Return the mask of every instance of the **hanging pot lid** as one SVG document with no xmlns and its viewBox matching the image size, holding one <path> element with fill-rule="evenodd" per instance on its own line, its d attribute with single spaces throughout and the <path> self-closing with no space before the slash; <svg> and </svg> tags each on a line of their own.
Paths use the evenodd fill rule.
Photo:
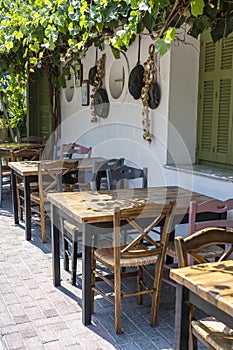
<svg viewBox="0 0 233 350">
<path fill-rule="evenodd" d="M 96 77 L 97 71 L 97 58 L 98 50 L 96 47 L 96 53 L 95 64 L 94 66 L 90 68 L 88 76 L 89 83 L 92 87 L 94 85 L 95 75 Z"/>
<path fill-rule="evenodd" d="M 96 115 L 103 118 L 107 118 L 107 117 L 109 113 L 110 106 L 107 91 L 103 88 L 98 88 L 94 95 L 94 110 Z"/>
<path fill-rule="evenodd" d="M 151 109 L 155 109 L 159 106 L 160 100 L 160 89 L 158 83 L 155 81 L 150 84 L 148 93 L 149 97 L 148 102 L 149 106 Z"/>
<path fill-rule="evenodd" d="M 144 75 L 144 68 L 140 63 L 140 55 L 141 41 L 141 37 L 139 34 L 138 49 L 138 60 L 137 64 L 132 70 L 129 76 L 128 86 L 129 92 L 136 100 L 140 98 L 141 96 L 141 90 L 142 88 L 145 84 L 143 79 Z"/>
</svg>

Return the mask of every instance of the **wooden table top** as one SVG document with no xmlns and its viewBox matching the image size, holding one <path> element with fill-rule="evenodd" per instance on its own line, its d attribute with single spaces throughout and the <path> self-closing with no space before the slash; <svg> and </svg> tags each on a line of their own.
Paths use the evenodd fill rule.
<svg viewBox="0 0 233 350">
<path fill-rule="evenodd" d="M 12 151 L 21 149 L 26 148 L 42 148 L 45 146 L 41 144 L 25 143 L 15 143 L 11 142 L 13 143 L 0 143 L 0 151 Z"/>
<path fill-rule="evenodd" d="M 225 261 L 219 262 L 200 264 L 196 265 L 182 268 L 172 269 L 170 272 L 170 277 L 178 283 L 188 288 L 189 290 L 198 295 L 203 299 L 216 306 L 228 314 L 232 316 L 233 314 L 233 260 L 229 260 Z"/>
<path fill-rule="evenodd" d="M 185 215 L 188 211 L 190 200 L 196 200 L 198 203 L 211 198 L 176 186 L 165 186 L 163 187 L 155 187 L 114 190 L 110 191 L 99 191 L 78 192 L 48 193 L 48 200 L 58 208 L 79 223 L 86 223 L 109 222 L 113 221 L 113 209 L 115 205 L 119 205 L 122 208 L 133 208 L 141 212 L 141 207 L 146 203 L 156 203 L 160 204 L 167 203 L 171 201 L 176 201 L 176 206 L 175 215 Z"/>
<path fill-rule="evenodd" d="M 17 173 L 22 176 L 29 176 L 38 175 L 38 165 L 41 161 L 19 161 L 17 162 L 10 162 L 8 163 L 9 167 L 15 171 Z M 96 161 L 101 161 L 105 159 L 101 157 L 89 157 L 91 158 L 86 158 L 80 159 L 82 158 L 76 158 L 68 160 L 64 160 L 67 162 L 67 161 L 72 163 L 74 162 L 78 162 L 78 168 L 81 170 L 90 171 L 92 170 L 93 162 Z M 46 163 L 47 161 L 45 159 L 44 163 Z M 51 162 L 52 161 L 48 161 L 49 162 Z"/>
</svg>

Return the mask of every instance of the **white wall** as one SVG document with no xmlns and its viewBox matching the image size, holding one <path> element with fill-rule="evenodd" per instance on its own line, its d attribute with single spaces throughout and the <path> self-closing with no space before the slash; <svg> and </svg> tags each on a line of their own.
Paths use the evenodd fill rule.
<svg viewBox="0 0 233 350">
<path fill-rule="evenodd" d="M 169 114 L 169 122 L 178 132 L 181 137 L 177 139 L 177 134 L 169 127 L 169 131 L 168 149 L 173 149 L 175 159 L 178 164 L 187 164 L 183 150 L 182 145 L 179 141 L 183 139 L 184 142 L 190 155 L 191 163 L 195 163 L 197 112 L 198 86 L 199 64 L 199 41 L 189 36 L 185 35 L 185 42 L 183 42 L 184 38 L 184 32 L 179 37 L 181 41 L 176 41 L 171 50 L 170 83 Z M 172 164 L 173 160 L 169 157 L 168 163 Z"/>
<path fill-rule="evenodd" d="M 232 191 L 232 183 L 220 181 L 206 177 L 192 174 L 192 165 L 195 161 L 196 140 L 199 53 L 199 41 L 187 36 L 184 43 L 176 41 L 169 52 L 161 57 L 157 57 L 158 65 L 158 80 L 161 90 L 161 101 L 159 107 L 151 112 L 151 121 L 153 141 L 150 145 L 143 139 L 142 122 L 142 105 L 141 100 L 135 100 L 128 92 L 128 77 L 130 72 L 137 63 L 138 42 L 134 43 L 122 57 L 126 73 L 126 83 L 122 95 L 116 100 L 112 98 L 110 94 L 109 77 L 112 64 L 116 62 L 108 46 L 105 50 L 106 55 L 105 78 L 104 85 L 108 93 L 110 104 L 110 111 L 107 119 L 98 118 L 97 123 L 92 123 L 90 106 L 86 107 L 81 106 L 81 87 L 74 87 L 74 95 L 71 102 L 67 102 L 63 90 L 61 100 L 62 116 L 61 135 L 64 143 L 77 141 L 85 145 L 93 147 L 93 155 L 109 158 L 114 157 L 123 157 L 139 166 L 148 168 L 150 186 L 169 185 L 176 185 L 221 199 L 227 199 Z M 89 70 L 95 63 L 95 49 L 91 47 L 83 61 L 83 78 L 87 80 Z M 148 48 L 152 41 L 144 35 L 141 42 L 141 64 L 148 59 Z M 188 165 L 190 173 L 165 169 L 164 164 L 184 164 Z M 184 34 L 181 34 L 180 39 L 184 40 Z M 99 52 L 99 57 L 103 53 Z"/>
<path fill-rule="evenodd" d="M 68 103 L 65 96 L 65 91 L 62 91 L 61 101 L 62 115 L 62 142 L 72 142 L 77 141 L 85 145 L 92 146 L 94 155 L 108 157 L 124 157 L 140 166 L 145 166 L 149 168 L 149 185 L 161 185 L 166 183 L 163 166 L 167 160 L 167 129 L 169 98 L 170 60 L 170 52 L 158 59 L 158 80 L 161 90 L 161 101 L 159 107 L 155 110 L 151 111 L 151 129 L 153 136 L 153 142 L 150 144 L 143 139 L 142 120 L 142 103 L 140 99 L 136 101 L 128 92 L 128 77 L 130 72 L 137 63 L 138 42 L 136 41 L 122 57 L 125 66 L 126 74 L 126 81 L 125 88 L 120 98 L 116 100 L 111 97 L 109 83 L 109 77 L 112 64 L 116 62 L 109 47 L 105 49 L 106 56 L 105 75 L 104 85 L 108 93 L 110 104 L 110 111 L 107 119 L 99 118 L 97 123 L 92 123 L 90 106 L 86 107 L 81 106 L 81 87 L 74 87 L 74 92 L 73 99 Z M 87 80 L 89 70 L 95 63 L 95 49 L 91 48 L 87 53 L 85 59 L 83 59 L 83 78 Z M 148 36 L 143 36 L 141 42 L 141 62 L 142 64 L 148 59 L 148 48 L 152 41 Z M 99 51 L 98 56 L 103 54 Z"/>
</svg>

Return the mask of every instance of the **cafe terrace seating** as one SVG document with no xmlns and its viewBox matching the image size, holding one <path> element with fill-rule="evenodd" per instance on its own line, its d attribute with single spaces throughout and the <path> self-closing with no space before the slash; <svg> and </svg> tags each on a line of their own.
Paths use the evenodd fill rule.
<svg viewBox="0 0 233 350">
<path fill-rule="evenodd" d="M 41 149 L 25 148 L 13 151 L 12 152 L 12 161 L 16 162 L 17 161 L 37 161 L 41 159 L 42 150 Z M 19 212 L 19 216 L 23 221 L 23 211 L 24 205 L 23 207 L 24 201 L 24 183 L 19 181 L 17 178 L 17 196 Z M 34 191 L 38 190 L 38 183 L 36 182 L 37 183 L 30 184 L 30 191 Z"/>
<path fill-rule="evenodd" d="M 198 203 L 194 201 L 190 201 L 189 213 L 188 228 L 188 236 L 200 230 L 210 226 L 215 227 L 222 227 L 224 228 L 229 227 L 233 227 L 233 221 L 226 218 L 228 212 L 233 209 L 233 199 L 229 199 L 226 201 L 222 201 L 215 199 L 211 199 L 198 204 Z M 199 253 L 202 257 L 211 258 L 217 260 L 221 256 L 224 250 L 221 246 L 211 246 L 203 247 Z M 169 242 L 166 254 L 172 257 L 172 258 L 176 258 L 176 252 L 175 248 L 174 241 L 169 241 Z M 168 283 L 175 286 L 176 284 L 169 279 L 163 279 Z M 173 264 L 169 265 L 167 263 L 164 268 L 169 268 L 177 266 Z"/>
<path fill-rule="evenodd" d="M 205 228 L 185 238 L 181 237 L 182 236 L 175 237 L 175 245 L 179 267 L 183 267 L 188 266 L 190 261 L 189 256 L 195 264 L 208 262 L 208 259 L 203 256 L 202 249 L 210 249 L 210 251 L 218 244 L 223 245 L 227 245 L 228 249 L 224 251 L 217 261 L 227 260 L 233 251 L 233 230 L 223 229 L 225 228 L 208 227 L 210 228 Z M 190 344 L 189 350 L 197 350 L 197 339 L 209 349 L 220 350 L 231 350 L 233 347 L 233 330 L 229 328 L 221 322 L 210 316 L 205 318 L 196 320 L 194 319 L 195 313 L 194 307 L 191 307 L 190 317 L 191 321 L 191 332 L 190 337 L 192 337 Z"/>
<path fill-rule="evenodd" d="M 148 172 L 147 168 L 140 169 L 123 165 L 124 161 L 124 158 L 115 158 L 103 162 L 95 161 L 93 165 L 93 175 L 91 183 L 89 190 L 100 190 L 105 189 L 109 190 L 116 187 L 118 182 L 122 187 L 124 180 L 131 181 L 141 181 L 138 187 L 143 187 L 147 185 L 147 180 Z M 74 286 L 76 282 L 77 258 L 81 255 L 78 251 L 78 241 L 81 240 L 81 233 L 79 229 L 74 225 L 65 220 L 64 219 L 63 224 L 62 234 L 64 251 L 63 250 L 64 258 L 64 267 L 65 271 L 69 271 L 69 256 L 71 256 L 71 282 Z M 124 231 L 125 241 L 127 238 L 127 231 Z M 71 246 L 71 253 L 70 255 L 69 248 Z M 124 185 L 126 189 L 126 184 L 124 184 Z"/>
<path fill-rule="evenodd" d="M 81 241 L 81 232 L 77 227 L 66 220 L 63 220 L 62 234 L 63 242 L 64 269 L 64 270 L 69 272 L 69 256 L 71 256 L 71 282 L 74 286 L 76 283 L 77 258 L 82 254 L 78 252 L 78 241 Z M 86 183 L 86 187 L 82 184 L 79 183 L 78 175 L 76 180 L 79 184 L 79 189 L 88 190 L 98 190 L 107 189 L 106 174 L 107 169 L 113 170 L 124 164 L 124 158 L 115 158 L 104 161 L 94 161 L 93 166 L 91 182 Z M 63 182 L 67 186 L 71 185 L 74 189 L 75 181 L 74 173 L 75 172 L 71 171 L 62 176 Z M 71 254 L 69 249 L 69 248 L 71 248 Z"/>
<path fill-rule="evenodd" d="M 74 161 L 73 162 L 60 160 L 55 161 L 46 161 L 38 163 L 38 183 L 39 187 L 37 192 L 31 192 L 30 198 L 31 200 L 31 206 L 32 222 L 41 225 L 42 241 L 46 243 L 46 230 L 45 223 L 47 219 L 50 219 L 50 205 L 47 199 L 47 194 L 50 192 L 57 192 L 62 190 L 62 186 L 60 182 L 59 174 L 64 174 L 68 171 L 73 169 L 77 169 L 78 162 Z"/>
<path fill-rule="evenodd" d="M 12 152 L 8 153 L 10 152 L 1 151 L 0 154 L 0 206 L 2 206 L 3 188 L 4 185 L 12 183 L 10 178 L 11 172 L 9 167 L 8 164 L 9 161 L 12 161 L 12 156 L 13 158 Z"/>
<path fill-rule="evenodd" d="M 75 143 L 71 143 L 69 144 L 62 144 L 60 147 L 60 159 L 69 159 L 74 158 L 91 157 L 92 149 L 92 147 L 88 147 Z"/>
<path fill-rule="evenodd" d="M 136 295 L 138 304 L 142 304 L 142 296 L 149 293 L 152 297 L 151 318 L 150 322 L 153 327 L 157 321 L 164 260 L 166 250 L 173 217 L 174 203 L 170 203 L 165 206 L 153 203 L 142 205 L 140 217 L 150 219 L 150 222 L 143 226 L 144 220 L 140 221 L 134 215 L 134 207 L 122 210 L 118 207 L 114 208 L 112 247 L 94 249 L 93 258 L 92 305 L 94 310 L 94 293 L 100 294 L 106 300 L 114 305 L 115 311 L 115 330 L 117 334 L 121 333 L 121 299 Z M 121 228 L 126 224 L 137 232 L 137 236 L 128 244 L 122 244 L 121 237 Z M 135 291 L 130 292 L 124 288 L 121 282 L 124 277 L 130 277 L 137 275 L 137 287 Z M 149 234 L 151 230 L 158 225 L 162 225 L 161 235 L 159 241 L 154 241 Z M 112 290 L 112 295 L 104 292 L 100 285 L 101 282 L 105 282 Z M 142 275 L 145 274 L 152 279 L 152 284 L 147 287 Z M 152 264 L 156 267 L 153 275 L 146 267 Z M 127 268 L 127 270 L 122 273 L 122 268 Z M 106 268 L 111 273 L 106 275 Z M 136 268 L 130 272 L 129 267 Z"/>
</svg>

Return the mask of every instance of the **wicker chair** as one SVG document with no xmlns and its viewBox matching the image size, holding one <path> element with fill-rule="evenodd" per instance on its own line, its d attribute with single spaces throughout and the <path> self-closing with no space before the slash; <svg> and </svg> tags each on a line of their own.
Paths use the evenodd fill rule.
<svg viewBox="0 0 233 350">
<path fill-rule="evenodd" d="M 78 162 L 74 161 L 74 162 L 58 160 L 59 161 L 46 161 L 38 163 L 38 180 L 39 188 L 37 192 L 32 192 L 30 196 L 31 201 L 31 205 L 32 221 L 33 222 L 41 226 L 42 239 L 43 243 L 46 242 L 46 232 L 45 223 L 47 219 L 50 219 L 50 204 L 46 197 L 49 192 L 55 192 L 62 191 L 62 186 L 60 182 L 61 177 L 59 175 L 71 170 L 77 168 Z"/>
<path fill-rule="evenodd" d="M 147 185 L 148 169 L 146 168 L 141 169 L 133 167 L 126 165 L 124 165 L 114 170 L 108 169 L 106 170 L 107 176 L 108 189 L 112 190 L 113 189 L 121 188 L 125 188 L 125 182 L 129 183 L 130 182 L 141 179 L 141 183 L 138 187 L 147 188 Z M 133 185 L 133 187 L 137 187 L 138 186 Z"/>
<path fill-rule="evenodd" d="M 92 298 L 93 312 L 94 310 L 94 293 L 100 294 L 100 295 L 115 306 L 115 330 L 118 335 L 121 331 L 121 299 L 132 296 L 137 296 L 137 302 L 141 304 L 143 295 L 148 294 L 152 295 L 151 324 L 153 327 L 157 321 L 162 275 L 164 260 L 173 215 L 174 203 L 165 205 L 151 204 L 142 205 L 142 211 L 138 218 L 135 217 L 133 208 L 120 210 L 119 206 L 114 209 L 113 226 L 113 247 L 94 249 L 93 256 Z M 126 224 L 138 232 L 138 236 L 127 245 L 121 245 L 121 226 Z M 123 277 L 127 277 L 137 275 L 137 291 L 123 293 L 121 281 Z M 97 287 L 99 280 L 105 282 L 112 287 L 114 294 L 112 298 Z M 153 240 L 149 235 L 150 231 L 157 225 L 163 225 L 160 237 L 158 241 Z M 152 278 L 152 285 L 146 287 L 143 279 L 143 272 Z M 153 275 L 147 267 L 152 264 L 156 267 Z M 137 268 L 132 271 L 128 271 L 128 267 Z M 141 244 L 142 239 L 148 243 L 149 244 Z M 111 273 L 106 275 L 106 267 Z M 127 266 L 127 272 L 121 271 Z M 104 268 L 104 275 L 100 272 Z M 149 219 L 146 223 L 145 228 L 145 219 Z M 99 261 L 98 268 L 96 268 Z"/>
<path fill-rule="evenodd" d="M 0 206 L 2 206 L 3 190 L 3 186 L 7 184 L 9 185 L 11 182 L 11 177 L 10 179 L 11 174 L 10 167 L 9 169 L 8 162 L 13 160 L 13 152 L 6 151 L 8 152 L 2 151 L 0 153 Z"/>
<path fill-rule="evenodd" d="M 23 148 L 15 151 L 12 151 L 12 161 L 37 161 L 41 159 L 42 151 L 41 149 L 35 149 L 31 148 L 31 149 L 27 148 Z M 24 199 L 24 183 L 18 179 L 17 180 L 17 198 L 18 202 L 19 216 L 22 221 L 23 219 Z M 30 191 L 37 191 L 38 189 L 38 183 L 36 182 L 30 184 Z"/>
<path fill-rule="evenodd" d="M 179 236 L 175 238 L 175 245 L 179 267 L 183 267 L 188 266 L 189 260 L 190 262 L 189 255 L 195 263 L 204 263 L 209 260 L 202 255 L 204 254 L 200 254 L 202 248 L 211 248 L 216 246 L 216 244 L 220 244 L 227 245 L 228 249 L 222 252 L 222 256 L 219 256 L 219 261 L 227 260 L 233 251 L 233 230 L 231 230 L 220 228 L 208 227 L 185 238 Z M 229 350 L 233 349 L 233 331 L 221 322 L 220 322 L 213 317 L 209 317 L 197 320 L 194 320 L 195 309 L 191 306 L 190 318 L 191 322 L 191 338 L 189 350 L 197 349 L 197 339 L 207 347 L 207 349 L 216 350 Z"/>
<path fill-rule="evenodd" d="M 233 209 L 233 198 L 226 201 L 222 201 L 215 199 L 210 199 L 199 204 L 194 201 L 190 202 L 189 212 L 188 231 L 188 236 L 204 228 L 212 226 L 213 227 L 233 227 L 233 221 L 225 219 L 228 212 Z M 212 258 L 216 260 L 221 256 L 224 250 L 221 246 L 214 246 L 202 248 L 199 254 L 207 258 Z M 167 250 L 166 255 L 176 258 L 176 252 L 175 248 L 174 241 L 169 241 Z M 176 266 L 173 264 L 171 265 L 167 264 L 164 267 L 169 269 Z M 175 284 L 169 279 L 163 279 L 168 283 L 175 286 Z M 212 220 L 210 218 L 212 214 Z"/>
<path fill-rule="evenodd" d="M 63 176 L 63 180 L 64 184 L 69 186 L 71 182 L 75 189 L 75 178 L 79 185 L 79 190 L 97 190 L 106 189 L 107 182 L 106 181 L 106 169 L 115 169 L 120 166 L 124 164 L 124 158 L 115 158 L 109 160 L 98 162 L 100 161 L 94 161 L 93 166 L 93 172 L 92 176 L 91 183 L 81 184 L 79 183 L 78 174 L 73 171 L 67 173 Z M 62 225 L 63 254 L 64 258 L 64 270 L 69 272 L 69 257 L 71 257 L 71 281 L 72 285 L 76 285 L 77 263 L 77 258 L 81 256 L 81 254 L 78 250 L 78 243 L 81 242 L 81 232 L 77 227 L 66 220 L 63 220 Z"/>
<path fill-rule="evenodd" d="M 75 143 L 71 143 L 69 144 L 62 144 L 60 148 L 60 159 L 69 159 L 74 158 L 74 154 L 77 158 L 89 157 L 87 158 L 91 157 L 92 147 L 86 147 L 82 145 Z"/>
</svg>

